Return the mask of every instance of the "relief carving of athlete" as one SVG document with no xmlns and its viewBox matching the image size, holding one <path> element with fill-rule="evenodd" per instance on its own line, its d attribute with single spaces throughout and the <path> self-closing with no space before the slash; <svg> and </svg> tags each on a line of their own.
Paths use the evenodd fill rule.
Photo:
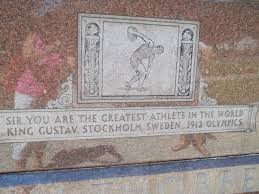
<svg viewBox="0 0 259 194">
<path fill-rule="evenodd" d="M 154 45 L 154 42 L 149 38 L 145 35 L 137 31 L 137 28 L 131 26 L 129 27 L 128 28 L 127 33 L 128 37 L 132 42 L 137 40 L 137 38 L 141 38 L 144 42 L 144 44 L 142 45 L 134 51 L 130 59 L 130 64 L 134 71 L 135 71 L 135 75 L 125 84 L 126 88 L 129 89 L 134 87 L 138 89 L 143 89 L 143 85 L 145 81 L 148 77 L 150 73 L 151 66 L 156 55 L 158 54 L 162 54 L 164 51 L 164 47 L 161 45 Z M 147 64 L 144 63 L 145 60 L 148 60 Z"/>
</svg>

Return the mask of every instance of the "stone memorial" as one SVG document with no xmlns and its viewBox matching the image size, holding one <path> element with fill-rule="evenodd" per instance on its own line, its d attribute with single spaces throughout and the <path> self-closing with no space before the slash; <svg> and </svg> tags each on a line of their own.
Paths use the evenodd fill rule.
<svg viewBox="0 0 259 194">
<path fill-rule="evenodd" d="M 144 193 L 148 194 L 185 193 L 239 193 L 259 191 L 258 173 L 259 157 L 258 128 L 259 110 L 259 1 L 177 1 L 115 0 L 105 1 L 60 0 L 20 1 L 0 1 L 0 144 L 1 148 L 0 171 L 0 193 L 85 193 Z"/>
</svg>

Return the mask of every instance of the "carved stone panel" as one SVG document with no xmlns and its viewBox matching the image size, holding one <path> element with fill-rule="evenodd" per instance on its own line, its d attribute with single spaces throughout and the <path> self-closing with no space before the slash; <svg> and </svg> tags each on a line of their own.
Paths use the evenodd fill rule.
<svg viewBox="0 0 259 194">
<path fill-rule="evenodd" d="M 141 18 L 95 15 L 79 14 L 79 23 L 78 78 L 78 103 L 101 102 L 116 102 L 165 101 L 193 101 L 197 61 L 199 26 L 199 22 L 166 20 L 150 18 Z"/>
</svg>

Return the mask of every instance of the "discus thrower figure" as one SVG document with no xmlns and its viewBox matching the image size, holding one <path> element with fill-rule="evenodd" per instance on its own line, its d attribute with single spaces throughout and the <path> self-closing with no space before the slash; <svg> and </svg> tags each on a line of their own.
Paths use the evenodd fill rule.
<svg viewBox="0 0 259 194">
<path fill-rule="evenodd" d="M 143 86 L 145 81 L 148 77 L 150 73 L 151 67 L 152 64 L 156 55 L 161 54 L 164 52 L 164 47 L 161 45 L 155 45 L 153 41 L 145 35 L 139 32 L 138 31 L 136 27 L 131 26 L 127 28 L 127 33 L 128 37 L 132 42 L 137 40 L 138 37 L 142 39 L 145 43 L 135 50 L 130 58 L 130 64 L 132 68 L 135 72 L 135 74 L 125 85 L 127 89 L 133 88 L 134 86 L 138 89 L 143 89 Z M 144 60 L 148 59 L 147 65 L 145 65 Z"/>
</svg>

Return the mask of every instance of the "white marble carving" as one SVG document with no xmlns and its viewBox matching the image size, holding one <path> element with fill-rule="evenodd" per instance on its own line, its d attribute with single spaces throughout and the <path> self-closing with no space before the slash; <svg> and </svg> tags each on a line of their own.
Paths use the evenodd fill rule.
<svg viewBox="0 0 259 194">
<path fill-rule="evenodd" d="M 216 105 L 218 104 L 216 99 L 212 98 L 208 95 L 208 84 L 202 76 L 200 78 L 200 84 L 199 99 L 199 105 L 206 106 L 213 105 L 211 106 Z"/>
<path fill-rule="evenodd" d="M 95 108 L 91 109 L 57 109 L 27 110 L 4 110 L 0 111 L 0 143 L 11 142 L 50 141 L 50 140 L 89 139 L 135 137 L 169 135 L 181 134 L 230 132 L 239 131 L 251 131 L 256 130 L 256 118 L 258 106 L 231 106 L 213 106 L 185 107 L 153 107 L 131 108 L 116 108 L 112 109 L 106 108 L 99 109 Z"/>
<path fill-rule="evenodd" d="M 106 102 L 137 101 L 162 101 L 166 100 L 177 101 L 192 101 L 194 92 L 194 81 L 195 79 L 199 24 L 195 22 L 148 18 L 113 16 L 79 14 L 79 37 L 78 62 L 79 66 L 78 71 L 78 103 L 84 103 L 106 101 Z"/>
<path fill-rule="evenodd" d="M 67 80 L 63 83 L 61 87 L 62 89 L 59 96 L 56 100 L 53 100 L 49 101 L 46 108 L 68 108 L 72 106 L 72 74 L 68 76 Z"/>
</svg>

